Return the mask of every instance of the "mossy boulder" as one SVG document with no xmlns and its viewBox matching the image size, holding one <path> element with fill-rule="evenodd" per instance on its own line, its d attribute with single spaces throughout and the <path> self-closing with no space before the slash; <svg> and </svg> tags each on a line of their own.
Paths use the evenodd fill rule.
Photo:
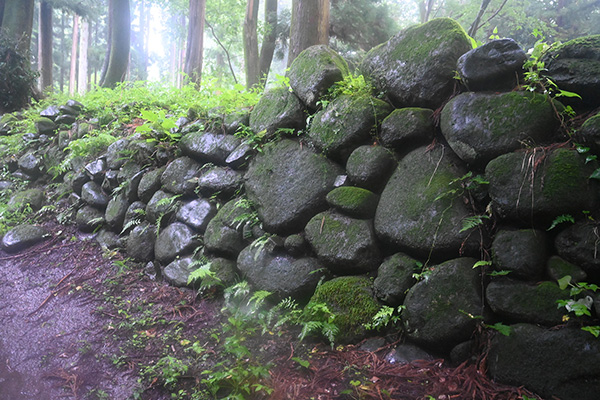
<svg viewBox="0 0 600 400">
<path fill-rule="evenodd" d="M 4 234 L 0 243 L 3 250 L 9 253 L 17 252 L 36 244 L 46 239 L 51 237 L 50 232 L 44 227 L 36 225 L 24 224 L 26 225 L 20 225 L 11 229 Z"/>
<path fill-rule="evenodd" d="M 391 106 L 384 101 L 368 96 L 341 95 L 326 106 L 326 108 L 315 115 L 309 131 L 308 136 L 313 144 L 331 158 L 344 162 L 353 150 L 360 145 L 368 143 L 377 131 L 379 125 L 392 110 Z"/>
<path fill-rule="evenodd" d="M 199 163 L 188 157 L 184 156 L 176 159 L 167 166 L 161 177 L 161 183 L 164 190 L 177 194 L 192 194 L 197 184 L 197 177 L 199 174 L 201 167 Z"/>
<path fill-rule="evenodd" d="M 552 326 L 561 324 L 563 315 L 567 313 L 565 309 L 559 309 L 556 301 L 570 298 L 567 290 L 561 290 L 556 283 L 546 281 L 534 285 L 509 279 L 500 279 L 490 283 L 486 289 L 486 300 L 493 312 L 503 318 L 503 321 L 512 322 L 524 322 Z"/>
<path fill-rule="evenodd" d="M 405 322 L 406 332 L 409 338 L 426 346 L 440 350 L 448 351 L 456 345 L 470 338 L 475 329 L 477 321 L 470 316 L 481 316 L 483 308 L 483 301 L 481 295 L 481 280 L 477 269 L 472 268 L 476 261 L 472 258 L 459 258 L 442 263 L 433 267 L 427 278 L 420 281 L 409 290 L 404 302 L 406 308 L 402 315 Z"/>
<path fill-rule="evenodd" d="M 492 244 L 493 263 L 496 270 L 510 271 L 510 277 L 518 278 L 528 280 L 535 280 L 540 278 L 544 272 L 549 250 L 547 244 L 547 238 L 545 232 L 539 230 L 529 229 L 521 230 L 500 230 L 496 234 Z"/>
<path fill-rule="evenodd" d="M 568 327 L 560 329 L 548 329 L 530 324 L 517 324 L 511 326 L 511 332 L 509 336 L 497 334 L 493 337 L 488 355 L 488 371 L 492 379 L 501 383 L 525 387 L 546 398 L 555 397 L 566 400 L 596 400 L 600 391 L 600 341 L 577 327 Z"/>
<path fill-rule="evenodd" d="M 143 262 L 153 261 L 154 257 L 154 247 L 156 239 L 156 226 L 143 221 L 142 223 L 134 227 L 127 239 L 126 246 L 126 251 L 129 257 L 130 257 L 136 261 Z"/>
<path fill-rule="evenodd" d="M 106 163 L 108 168 L 113 169 L 118 169 L 124 165 L 129 155 L 128 152 L 129 141 L 126 139 L 119 139 L 108 146 L 106 154 Z"/>
<path fill-rule="evenodd" d="M 44 117 L 39 117 L 34 120 L 34 124 L 37 132 L 40 135 L 53 135 L 57 128 L 57 125 L 52 119 Z"/>
<path fill-rule="evenodd" d="M 168 263 L 175 259 L 176 257 L 191 253 L 200 243 L 194 231 L 186 225 L 180 222 L 175 222 L 161 230 L 155 242 L 154 252 L 157 260 L 164 264 Z"/>
<path fill-rule="evenodd" d="M 326 282 L 319 286 L 310 300 L 309 304 L 324 303 L 335 315 L 334 324 L 339 328 L 339 332 L 335 339 L 340 343 L 347 343 L 356 342 L 362 339 L 366 334 L 366 330 L 364 324 L 371 322 L 373 317 L 380 310 L 380 305 L 375 299 L 373 292 L 371 279 L 363 276 L 342 276 Z"/>
<path fill-rule="evenodd" d="M 436 109 L 452 94 L 454 87 L 454 77 L 457 61 L 463 54 L 472 49 L 472 44 L 463 28 L 456 22 L 448 18 L 438 18 L 423 24 L 410 27 L 393 36 L 389 41 L 373 49 L 366 55 L 361 67 L 362 72 L 371 78 L 378 91 L 384 91 L 397 108 L 415 106 Z"/>
<path fill-rule="evenodd" d="M 84 202 L 90 205 L 101 209 L 105 209 L 110 199 L 110 197 L 102 190 L 101 185 L 93 181 L 85 183 L 82 187 L 81 197 Z"/>
<path fill-rule="evenodd" d="M 194 263 L 194 259 L 190 256 L 187 257 L 179 258 L 169 263 L 163 268 L 162 273 L 163 278 L 169 283 L 174 286 L 183 287 L 188 286 L 188 279 L 190 274 L 200 266 Z"/>
<path fill-rule="evenodd" d="M 306 238 L 321 261 L 333 272 L 337 274 L 360 274 L 374 271 L 379 265 L 381 257 L 376 241 L 371 221 L 365 220 L 358 220 L 328 211 L 316 215 L 307 224 L 305 230 Z"/>
<path fill-rule="evenodd" d="M 19 191 L 12 195 L 7 204 L 8 210 L 13 211 L 22 211 L 29 207 L 34 211 L 39 210 L 43 205 L 45 201 L 46 197 L 44 191 L 39 188 L 32 188 Z"/>
<path fill-rule="evenodd" d="M 250 128 L 256 134 L 265 131 L 269 136 L 275 133 L 279 128 L 302 129 L 305 125 L 305 120 L 304 107 L 301 102 L 295 94 L 290 92 L 287 88 L 275 88 L 264 93 L 252 111 L 250 117 Z"/>
<path fill-rule="evenodd" d="M 556 236 L 554 244 L 559 256 L 572 263 L 580 267 L 588 274 L 598 277 L 600 277 L 600 257 L 598 257 L 598 233 L 596 225 L 587 221 L 583 221 L 570 226 L 563 230 Z"/>
<path fill-rule="evenodd" d="M 600 112 L 587 119 L 581 127 L 576 133 L 578 139 L 584 144 L 590 147 L 595 154 L 600 153 Z"/>
<path fill-rule="evenodd" d="M 374 145 L 363 145 L 355 149 L 350 155 L 346 164 L 346 171 L 351 181 L 357 185 L 375 192 L 380 192 L 396 166 L 396 161 L 392 152 L 382 146 Z"/>
<path fill-rule="evenodd" d="M 274 143 L 267 145 L 257 157 L 253 159 L 245 176 L 245 187 L 248 197 L 256 206 L 259 217 L 267 231 L 280 234 L 287 234 L 296 233 L 302 230 L 307 222 L 317 213 L 327 208 L 326 195 L 333 189 L 336 177 L 343 172 L 341 168 L 324 157 L 317 154 L 308 147 L 292 140 L 284 139 Z"/>
<path fill-rule="evenodd" d="M 237 200 L 231 200 L 222 206 L 214 217 L 208 224 L 204 236 L 204 240 L 205 248 L 212 253 L 230 258 L 237 258 L 238 254 L 246 245 L 242 232 L 246 222 L 245 217 L 248 213 L 247 209 L 241 206 Z"/>
<path fill-rule="evenodd" d="M 511 92 L 502 94 L 484 93 L 463 93 L 450 100 L 441 113 L 440 128 L 449 145 L 462 160 L 472 165 L 483 167 L 492 159 L 523 147 L 523 143 L 527 142 L 534 145 L 549 143 L 554 139 L 556 129 L 559 124 L 554 108 L 547 96 L 528 92 Z"/>
<path fill-rule="evenodd" d="M 489 194 L 492 200 L 492 206 L 494 210 L 500 217 L 514 220 L 525 219 L 529 220 L 536 219 L 540 222 L 544 219 L 548 223 L 557 216 L 591 209 L 597 199 L 595 182 L 591 182 L 588 178 L 595 169 L 595 163 L 586 163 L 585 156 L 581 155 L 574 149 L 560 148 L 550 151 L 534 151 L 511 153 L 500 156 L 489 162 L 485 170 L 485 175 L 489 183 Z"/>
<path fill-rule="evenodd" d="M 121 231 L 123 227 L 123 223 L 128 209 L 130 205 L 128 201 L 125 193 L 120 193 L 110 199 L 106 208 L 105 215 L 105 220 L 108 226 L 113 230 L 117 232 Z"/>
<path fill-rule="evenodd" d="M 385 259 L 378 269 L 377 276 L 374 282 L 374 288 L 377 298 L 384 303 L 396 308 L 403 303 L 408 291 L 416 282 L 413 276 L 417 272 L 418 261 L 403 253 L 397 253 Z"/>
<path fill-rule="evenodd" d="M 465 254 L 474 253 L 479 246 L 475 234 L 470 235 L 469 232 L 459 232 L 462 225 L 462 220 L 470 215 L 470 211 L 462 200 L 460 190 L 453 192 L 459 184 L 455 181 L 465 175 L 466 171 L 461 161 L 448 149 L 440 145 L 431 150 L 421 147 L 411 152 L 402 159 L 382 193 L 375 217 L 374 222 L 376 234 L 393 248 L 399 251 L 410 249 L 411 253 L 424 256 L 457 257 L 462 250 Z"/>
<path fill-rule="evenodd" d="M 161 177 L 165 170 L 165 167 L 162 167 L 148 171 L 146 171 L 143 176 L 142 176 L 138 185 L 137 192 L 138 198 L 143 202 L 147 203 L 152 197 L 161 187 Z"/>
<path fill-rule="evenodd" d="M 297 299 L 308 298 L 313 292 L 321 278 L 323 265 L 315 258 L 301 258 L 297 259 L 288 255 L 270 239 L 265 243 L 263 238 L 259 238 L 240 252 L 237 261 L 237 267 L 252 285 L 255 290 L 265 290 L 273 293 L 279 298 L 293 297 Z"/>
<path fill-rule="evenodd" d="M 293 61 L 286 75 L 289 79 L 290 86 L 294 92 L 307 107 L 314 110 L 317 102 L 322 96 L 326 94 L 329 88 L 335 83 L 342 80 L 349 72 L 347 63 L 339 54 L 330 48 L 324 45 L 317 45 L 308 48 L 300 53 Z"/>
<path fill-rule="evenodd" d="M 104 212 L 97 208 L 89 205 L 85 205 L 78 210 L 76 214 L 75 221 L 78 229 L 83 232 L 93 232 L 104 224 Z"/>
<path fill-rule="evenodd" d="M 210 132 L 196 131 L 183 136 L 179 142 L 179 146 L 183 154 L 188 156 L 201 163 L 212 163 L 218 165 L 225 165 L 225 161 L 232 151 L 242 143 L 240 139 L 232 135 L 220 133 Z"/>
<path fill-rule="evenodd" d="M 556 281 L 567 276 L 567 275 L 571 277 L 571 283 L 586 281 L 587 275 L 583 269 L 576 265 L 567 261 L 561 257 L 556 255 L 549 258 L 547 262 L 547 273 L 550 278 Z"/>
<path fill-rule="evenodd" d="M 490 41 L 483 45 L 471 50 L 460 57 L 457 64 L 457 69 L 460 77 L 469 90 L 474 91 L 509 91 L 519 84 L 519 79 L 523 74 L 523 65 L 528 57 L 524 50 L 519 46 L 517 42 L 509 38 L 504 38 Z"/>
<path fill-rule="evenodd" d="M 373 218 L 376 210 L 379 199 L 379 196 L 369 190 L 357 187 L 343 186 L 334 189 L 328 193 L 326 199 L 329 205 L 341 213 L 354 218 L 365 219 Z"/>
<path fill-rule="evenodd" d="M 198 177 L 197 190 L 200 195 L 208 198 L 214 195 L 218 195 L 219 197 L 228 199 L 230 198 L 241 189 L 243 182 L 243 175 L 240 173 L 230 168 L 222 167 L 214 167 L 202 170 Z"/>
<path fill-rule="evenodd" d="M 41 173 L 41 167 L 43 166 L 43 162 L 42 157 L 38 155 L 32 151 L 28 151 L 19 158 L 17 163 L 20 170 L 24 173 L 29 177 L 33 178 L 38 177 Z"/>
<path fill-rule="evenodd" d="M 600 106 L 600 35 L 594 35 L 574 39 L 563 44 L 550 49 L 541 59 L 545 64 L 546 74 L 560 89 L 577 93 L 582 99 L 572 98 L 566 99 L 575 106 L 582 106 L 588 108 L 594 108 Z"/>
<path fill-rule="evenodd" d="M 400 151 L 404 151 L 413 147 L 428 144 L 434 139 L 435 129 L 433 118 L 433 110 L 425 108 L 411 107 L 402 108 L 396 109 L 383 120 L 379 137 L 381 145 Z"/>
</svg>

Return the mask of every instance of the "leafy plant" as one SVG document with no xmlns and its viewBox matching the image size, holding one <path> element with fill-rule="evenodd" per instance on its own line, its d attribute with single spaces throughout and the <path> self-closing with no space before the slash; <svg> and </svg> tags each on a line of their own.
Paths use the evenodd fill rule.
<svg viewBox="0 0 600 400">
<path fill-rule="evenodd" d="M 568 214 L 563 214 L 558 216 L 552 221 L 552 222 L 547 231 L 549 231 L 555 228 L 560 224 L 567 222 L 574 223 L 575 223 L 575 220 L 572 215 Z"/>
<path fill-rule="evenodd" d="M 166 116 L 165 111 L 161 109 L 154 111 L 149 110 L 141 110 L 141 117 L 147 121 L 144 124 L 136 127 L 136 132 L 141 133 L 149 142 L 172 143 L 177 143 L 181 137 L 181 134 L 177 131 L 176 118 Z"/>
<path fill-rule="evenodd" d="M 401 319 L 401 314 L 405 307 L 406 306 L 401 305 L 396 308 L 383 305 L 380 310 L 376 313 L 371 322 L 364 325 L 367 330 L 376 330 L 378 331 L 386 327 L 390 324 L 394 324 L 398 323 Z"/>
</svg>

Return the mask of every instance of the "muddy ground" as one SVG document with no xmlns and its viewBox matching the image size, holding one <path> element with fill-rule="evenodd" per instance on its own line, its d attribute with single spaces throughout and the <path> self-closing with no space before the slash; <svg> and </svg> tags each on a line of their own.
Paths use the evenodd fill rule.
<svg viewBox="0 0 600 400">
<path fill-rule="evenodd" d="M 188 399 L 233 398 L 233 393 L 240 393 L 246 399 L 488 399 L 519 399 L 524 393 L 530 398 L 539 398 L 523 389 L 498 385 L 484 378 L 485 361 L 451 368 L 440 360 L 401 365 L 391 364 L 384 359 L 394 344 L 393 336 L 376 352 L 361 351 L 357 345 L 333 350 L 316 339 L 299 342 L 294 327 L 263 334 L 258 331 L 238 338 L 251 353 L 234 355 L 223 350 L 231 333 L 222 332 L 228 326 L 221 310 L 224 303 L 219 293 L 211 292 L 199 297 L 194 290 L 171 287 L 145 273 L 143 267 L 129 262 L 116 253 L 103 252 L 91 237 L 77 232 L 74 227 L 47 223 L 54 235 L 51 239 L 17 254 L 0 253 L 0 400 L 109 399 Z M 169 371 L 156 366 L 166 359 L 184 361 L 189 368 L 177 374 L 175 381 L 169 381 Z M 227 371 L 245 372 L 252 368 L 268 365 L 268 371 L 261 377 L 251 375 L 244 381 L 236 381 Z M 216 386 L 207 385 L 206 380 L 218 381 L 206 370 L 227 372 Z M 189 351 L 195 344 L 202 349 L 197 352 Z"/>
</svg>

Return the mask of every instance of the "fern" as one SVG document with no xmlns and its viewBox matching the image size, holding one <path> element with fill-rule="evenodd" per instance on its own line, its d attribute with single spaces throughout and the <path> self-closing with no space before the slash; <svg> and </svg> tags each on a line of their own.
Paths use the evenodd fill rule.
<svg viewBox="0 0 600 400">
<path fill-rule="evenodd" d="M 473 216 L 467 217 L 462 220 L 462 229 L 458 232 L 460 233 L 474 228 L 483 224 L 484 220 L 491 218 L 487 215 L 477 215 Z"/>
<path fill-rule="evenodd" d="M 568 222 L 575 223 L 575 220 L 572 215 L 568 214 L 564 214 L 556 217 L 552 222 L 550 226 L 547 230 L 548 231 L 552 230 L 553 229 L 557 226 L 562 223 Z"/>
</svg>

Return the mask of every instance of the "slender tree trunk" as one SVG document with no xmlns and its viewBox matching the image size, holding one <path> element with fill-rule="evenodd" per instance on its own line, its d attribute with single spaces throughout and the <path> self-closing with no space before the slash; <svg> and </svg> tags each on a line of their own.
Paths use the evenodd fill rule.
<svg viewBox="0 0 600 400">
<path fill-rule="evenodd" d="M 40 4 L 39 33 L 39 59 L 41 83 L 41 91 L 51 91 L 53 86 L 53 24 L 52 20 L 53 14 L 53 8 L 51 4 L 44 0 L 42 0 Z"/>
<path fill-rule="evenodd" d="M 86 93 L 88 86 L 88 59 L 89 37 L 89 22 L 86 20 L 82 20 L 81 25 L 79 45 L 79 54 L 78 77 L 78 93 L 82 95 Z"/>
<path fill-rule="evenodd" d="M 489 5 L 491 1 L 492 0 L 482 0 L 482 4 L 481 5 L 478 13 L 475 19 L 471 25 L 469 29 L 468 34 L 469 36 L 474 37 L 477 31 L 480 27 L 481 18 L 482 18 Z"/>
<path fill-rule="evenodd" d="M 435 0 L 423 0 L 419 2 L 420 22 L 423 23 L 427 22 L 429 20 L 432 9 L 435 2 Z"/>
<path fill-rule="evenodd" d="M 247 5 L 243 29 L 244 39 L 244 53 L 246 77 L 246 88 L 250 89 L 259 83 L 259 60 L 258 45 L 257 28 L 259 5 L 259 0 L 248 0 Z"/>
<path fill-rule="evenodd" d="M 69 92 L 72 96 L 76 91 L 76 86 L 77 82 L 76 78 L 77 74 L 77 53 L 78 47 L 79 25 L 79 18 L 81 17 L 74 13 L 73 20 L 72 46 L 71 53 L 70 74 L 69 77 Z"/>
<path fill-rule="evenodd" d="M 11 38 L 17 41 L 17 49 L 24 54 L 28 54 L 30 50 L 34 11 L 34 0 L 5 0 L 1 25 L 6 34 Z"/>
<path fill-rule="evenodd" d="M 4 11 L 6 0 L 0 0 L 0 28 L 2 25 L 2 23 Z"/>
<path fill-rule="evenodd" d="M 110 35 L 109 50 L 107 56 L 107 63 L 106 72 L 101 82 L 101 87 L 107 87 L 114 88 L 116 84 L 124 80 L 129 62 L 130 43 L 131 37 L 130 8 L 129 0 L 109 0 L 110 11 L 109 20 L 109 29 Z"/>
<path fill-rule="evenodd" d="M 259 75 L 261 82 L 261 86 L 265 86 L 272 61 L 276 45 L 277 31 L 278 20 L 277 15 L 278 9 L 278 4 L 277 0 L 266 0 L 265 7 L 265 12 L 266 32 L 263 38 L 263 42 L 261 48 L 259 62 Z"/>
<path fill-rule="evenodd" d="M 142 53 L 140 71 L 141 69 L 140 76 L 142 80 L 146 80 L 148 77 L 148 70 L 149 58 L 148 54 L 149 44 L 149 32 L 151 12 L 151 5 L 146 1 L 142 1 L 141 6 L 140 22 L 141 44 L 142 48 L 141 49 Z"/>
<path fill-rule="evenodd" d="M 330 0 L 293 0 L 292 5 L 292 16 L 290 32 L 290 41 L 288 59 L 288 67 L 293 61 L 302 51 L 311 46 L 319 44 L 328 44 L 329 38 L 328 32 L 329 26 L 329 18 Z"/>
<path fill-rule="evenodd" d="M 195 84 L 199 87 L 201 82 L 203 57 L 203 41 L 206 0 L 190 0 L 189 5 L 189 24 L 184 71 L 187 76 L 189 81 Z"/>
<path fill-rule="evenodd" d="M 59 66 L 60 70 L 59 79 L 59 87 L 61 92 L 65 91 L 64 90 L 65 66 L 65 56 L 66 51 L 65 40 L 65 12 L 64 9 L 61 13 L 60 45 L 59 58 Z"/>
</svg>

